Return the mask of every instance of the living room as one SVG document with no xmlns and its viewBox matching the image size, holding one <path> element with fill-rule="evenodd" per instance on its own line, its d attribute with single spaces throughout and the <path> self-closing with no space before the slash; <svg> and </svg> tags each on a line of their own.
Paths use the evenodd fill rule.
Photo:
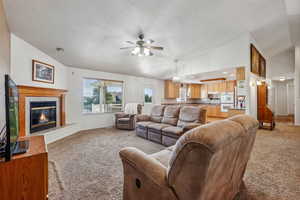
<svg viewBox="0 0 300 200">
<path fill-rule="evenodd" d="M 10 130 L 10 136 L 16 134 L 19 141 L 29 141 L 23 154 L 4 156 L 0 164 L 0 188 L 3 195 L 0 199 L 161 199 L 254 199 L 259 200 L 296 199 L 300 197 L 298 186 L 300 178 L 299 170 L 300 116 L 300 47 L 300 6 L 297 0 L 256 0 L 219 2 L 145 1 L 92 1 L 88 4 L 83 1 L 70 2 L 44 1 L 17 1 L 1 0 L 0 7 L 0 110 L 1 146 L 3 138 L 10 140 L 7 129 L 12 122 L 17 122 L 17 131 Z M 232 143 L 231 158 L 226 154 L 209 154 L 220 149 L 227 151 L 222 142 Z M 17 115 L 11 118 L 10 100 L 12 90 Z M 249 132 L 249 137 L 242 139 L 237 146 L 232 138 Z M 210 175 L 204 171 L 224 164 L 223 168 L 217 168 Z M 219 179 L 229 183 L 224 186 L 213 181 Z M 209 150 L 198 149 L 199 144 L 206 145 Z M 184 165 L 184 157 L 195 165 Z M 28 164 L 34 159 L 40 164 Z M 197 177 L 194 182 L 185 177 Z M 211 158 L 217 159 L 216 163 L 209 162 Z M 201 173 L 188 173 L 198 169 Z M 197 153 L 189 154 L 190 148 Z M 228 171 L 222 175 L 218 170 Z M 179 188 L 183 184 L 188 186 Z"/>
</svg>

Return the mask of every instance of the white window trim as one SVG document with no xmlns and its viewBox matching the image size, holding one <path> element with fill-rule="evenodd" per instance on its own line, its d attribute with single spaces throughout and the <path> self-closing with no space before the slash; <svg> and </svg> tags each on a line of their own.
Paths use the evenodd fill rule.
<svg viewBox="0 0 300 200">
<path fill-rule="evenodd" d="M 125 81 L 121 80 L 114 80 L 102 78 L 84 77 L 82 77 L 81 84 L 81 114 L 84 115 L 98 115 L 113 114 L 120 111 L 112 112 L 84 112 L 84 91 L 83 93 L 84 87 L 84 79 L 89 79 L 103 81 L 110 81 L 121 82 L 123 83 L 122 92 L 122 111 L 124 110 L 125 100 Z"/>
</svg>

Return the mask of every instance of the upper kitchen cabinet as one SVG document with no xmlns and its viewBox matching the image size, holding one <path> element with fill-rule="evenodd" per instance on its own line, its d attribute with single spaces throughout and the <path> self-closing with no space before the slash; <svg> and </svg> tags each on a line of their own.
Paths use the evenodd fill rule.
<svg viewBox="0 0 300 200">
<path fill-rule="evenodd" d="M 229 80 L 231 81 L 226 81 L 226 88 L 225 92 L 234 92 L 235 84 L 236 86 L 236 81 L 234 80 Z"/>
<path fill-rule="evenodd" d="M 239 67 L 237 68 L 236 69 L 236 79 L 237 81 L 244 80 L 245 80 L 245 67 Z"/>
<path fill-rule="evenodd" d="M 207 99 L 208 97 L 208 86 L 206 84 L 202 84 L 201 87 L 201 98 L 203 99 Z"/>
<path fill-rule="evenodd" d="M 226 81 L 221 81 L 223 82 L 217 83 L 218 85 L 218 92 L 223 93 L 221 92 L 226 92 Z"/>
<path fill-rule="evenodd" d="M 179 83 L 175 83 L 170 80 L 165 80 L 165 98 L 168 99 L 174 99 L 179 98 L 179 93 L 180 85 Z"/>
<path fill-rule="evenodd" d="M 199 84 L 189 84 L 188 87 L 188 98 L 193 99 L 200 99 L 201 97 L 201 85 Z"/>
</svg>

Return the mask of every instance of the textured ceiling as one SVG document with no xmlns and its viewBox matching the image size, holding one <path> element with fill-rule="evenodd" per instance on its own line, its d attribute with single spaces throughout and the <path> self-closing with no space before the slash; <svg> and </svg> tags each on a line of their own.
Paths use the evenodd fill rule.
<svg viewBox="0 0 300 200">
<path fill-rule="evenodd" d="M 250 32 L 268 57 L 274 55 L 293 46 L 293 42 L 299 42 L 299 21 L 298 10 L 294 8 L 299 0 L 273 0 L 221 0 L 207 1 L 191 0 L 187 1 L 177 0 L 170 1 L 166 0 L 111 0 L 107 1 L 101 0 L 42 0 L 20 0 L 16 1 L 4 0 L 10 30 L 15 34 L 64 64 L 68 66 L 93 69 L 104 71 L 150 77 L 163 78 L 174 72 L 174 58 L 185 60 L 189 54 L 215 48 L 238 37 L 243 34 Z M 165 50 L 161 52 L 154 51 L 155 57 L 136 57 L 130 56 L 128 51 L 118 49 L 125 45 L 124 40 L 135 40 L 139 31 L 144 31 L 146 38 L 151 38 L 157 42 L 153 44 L 165 46 Z M 59 54 L 55 51 L 55 47 L 63 47 L 66 52 Z"/>
</svg>

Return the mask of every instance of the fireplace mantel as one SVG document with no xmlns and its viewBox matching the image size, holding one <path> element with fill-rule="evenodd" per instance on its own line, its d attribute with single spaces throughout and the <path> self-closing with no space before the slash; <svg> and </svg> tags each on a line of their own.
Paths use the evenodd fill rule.
<svg viewBox="0 0 300 200">
<path fill-rule="evenodd" d="M 47 88 L 28 86 L 20 85 L 18 86 L 19 92 L 19 128 L 20 136 L 25 136 L 25 117 L 26 101 L 26 97 L 55 97 L 59 98 L 60 102 L 60 125 L 63 126 L 66 124 L 65 107 L 65 95 L 67 92 L 67 90 L 59 89 Z"/>
</svg>

